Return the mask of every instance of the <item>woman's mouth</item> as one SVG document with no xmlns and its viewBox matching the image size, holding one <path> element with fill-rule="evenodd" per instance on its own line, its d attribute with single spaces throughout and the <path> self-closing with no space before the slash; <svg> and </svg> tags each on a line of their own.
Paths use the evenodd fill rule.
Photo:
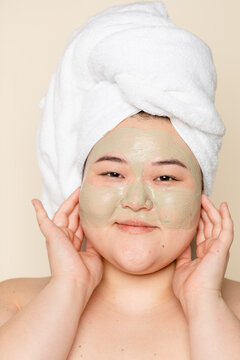
<svg viewBox="0 0 240 360">
<path fill-rule="evenodd" d="M 140 234 L 144 233 L 151 232 L 155 229 L 156 229 L 156 227 L 142 226 L 137 226 L 122 224 L 116 223 L 116 224 L 120 230 L 131 234 Z"/>
</svg>

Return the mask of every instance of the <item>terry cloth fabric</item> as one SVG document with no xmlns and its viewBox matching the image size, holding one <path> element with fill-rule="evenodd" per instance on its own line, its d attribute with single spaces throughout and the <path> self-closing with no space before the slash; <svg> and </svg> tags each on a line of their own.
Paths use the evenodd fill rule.
<svg viewBox="0 0 240 360">
<path fill-rule="evenodd" d="M 118 6 L 113 6 L 89 18 L 82 27 L 74 31 L 69 40 L 57 67 L 51 78 L 48 89 L 40 104 L 42 115 L 38 125 L 36 146 L 38 161 L 42 177 L 42 203 L 51 219 L 60 205 L 81 183 L 82 167 L 89 152 L 95 143 L 107 132 L 124 119 L 142 110 L 151 114 L 169 117 L 175 129 L 191 149 L 199 163 L 203 173 L 204 189 L 206 194 L 210 195 L 217 168 L 218 154 L 225 131 L 225 127 L 214 105 L 217 77 L 211 51 L 207 44 L 194 34 L 173 24 L 170 20 L 163 1 L 144 1 Z"/>
</svg>

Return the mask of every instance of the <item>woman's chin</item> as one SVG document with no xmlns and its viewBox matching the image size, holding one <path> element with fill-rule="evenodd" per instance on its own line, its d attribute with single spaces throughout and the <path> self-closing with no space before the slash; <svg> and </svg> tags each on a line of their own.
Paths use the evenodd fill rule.
<svg viewBox="0 0 240 360">
<path fill-rule="evenodd" d="M 125 272 L 135 274 L 147 274 L 159 270 L 159 264 L 156 263 L 156 255 L 151 250 L 145 251 L 141 248 L 127 248 L 125 249 L 121 249 L 112 259 L 118 268 Z"/>
</svg>

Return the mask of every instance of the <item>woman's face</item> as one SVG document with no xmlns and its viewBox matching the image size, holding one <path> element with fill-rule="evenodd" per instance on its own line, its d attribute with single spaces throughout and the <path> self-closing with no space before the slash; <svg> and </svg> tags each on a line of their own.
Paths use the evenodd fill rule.
<svg viewBox="0 0 240 360">
<path fill-rule="evenodd" d="M 85 173 L 79 194 L 80 214 L 80 222 L 86 237 L 106 260 L 126 273 L 145 274 L 159 270 L 174 261 L 184 250 L 192 240 L 197 228 L 200 216 L 201 204 L 201 174 L 199 164 L 188 146 L 178 134 L 168 119 L 142 119 L 130 117 L 124 120 L 97 142 L 90 153 L 86 164 Z M 124 230 L 116 223 L 129 220 L 140 220 L 156 227 L 147 232 L 133 233 Z M 119 159 L 105 160 L 98 160 L 104 156 L 111 156 Z M 164 162 L 175 159 L 178 163 L 164 163 Z M 152 164 L 158 161 L 163 162 Z"/>
</svg>

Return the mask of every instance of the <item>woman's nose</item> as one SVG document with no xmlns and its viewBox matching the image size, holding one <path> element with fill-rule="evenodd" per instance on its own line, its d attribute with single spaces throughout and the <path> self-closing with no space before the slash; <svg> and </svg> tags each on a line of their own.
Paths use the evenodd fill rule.
<svg viewBox="0 0 240 360">
<path fill-rule="evenodd" d="M 125 209 L 125 207 L 129 207 L 136 211 L 143 208 L 150 210 L 152 208 L 153 204 L 152 200 L 150 198 L 145 184 L 140 181 L 136 181 L 130 185 L 123 198 L 121 202 L 121 204 Z"/>
</svg>

